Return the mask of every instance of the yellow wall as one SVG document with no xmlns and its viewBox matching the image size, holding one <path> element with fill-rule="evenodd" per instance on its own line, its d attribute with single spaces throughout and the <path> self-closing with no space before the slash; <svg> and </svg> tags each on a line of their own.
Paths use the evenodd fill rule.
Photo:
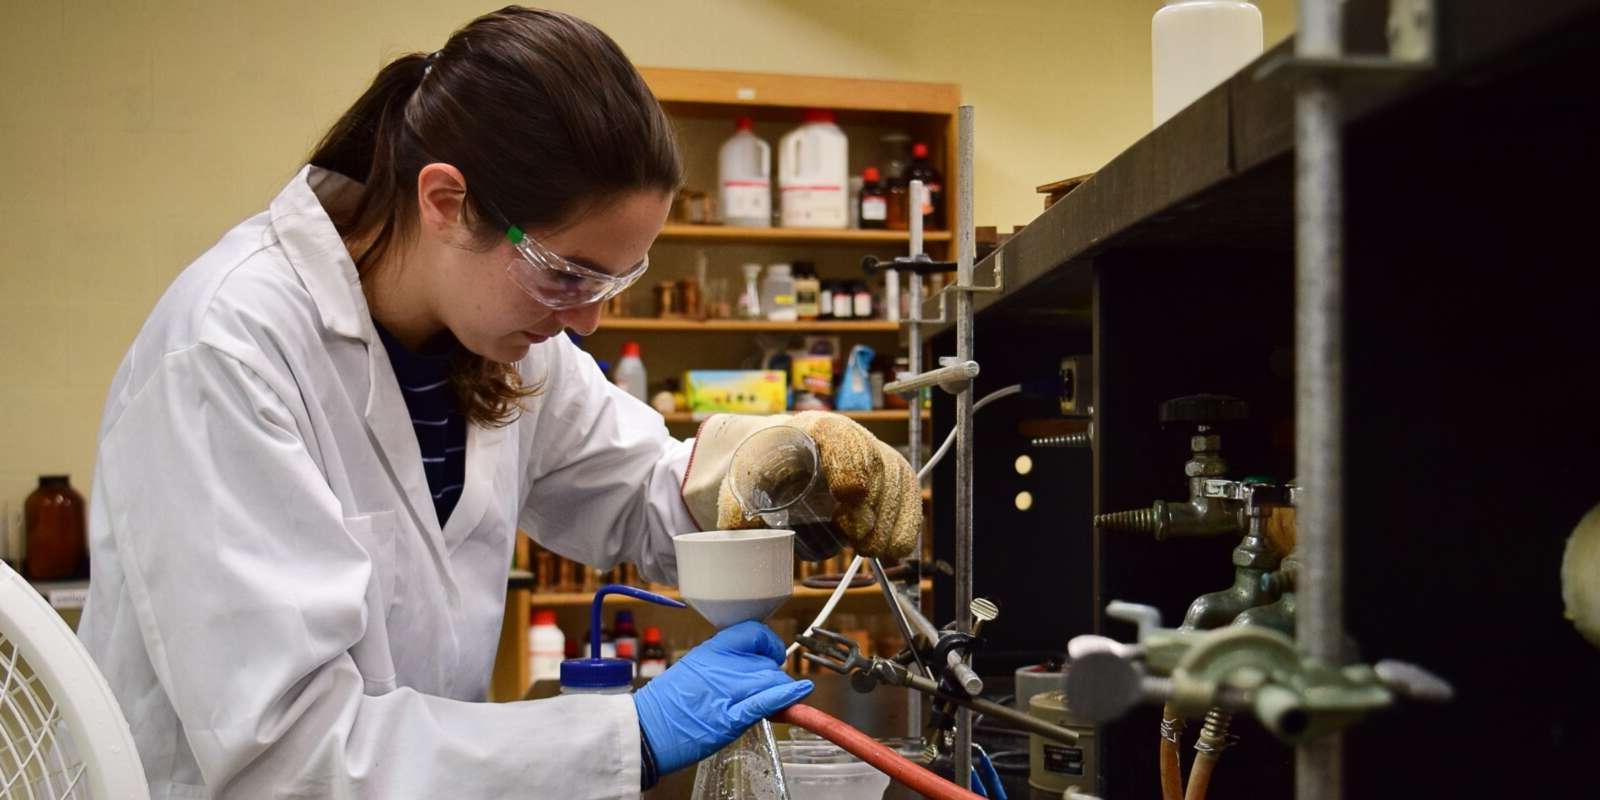
<svg viewBox="0 0 1600 800">
<path fill-rule="evenodd" d="M 0 42 L 0 440 L 0 502 L 15 510 L 39 473 L 68 472 L 87 495 L 98 421 L 109 380 L 144 316 L 175 274 L 230 226 L 265 206 L 320 134 L 388 58 L 407 50 L 432 50 L 472 15 L 497 6 L 444 0 L 356 0 L 261 2 L 3 0 Z M 976 222 L 1007 227 L 1029 221 L 1041 207 L 1034 185 L 1093 170 L 1148 130 L 1150 118 L 1149 20 L 1159 0 L 654 0 L 552 3 L 598 23 L 640 64 L 954 82 L 977 109 Z M 1270 44 L 1293 28 L 1291 0 L 1261 0 Z"/>
</svg>

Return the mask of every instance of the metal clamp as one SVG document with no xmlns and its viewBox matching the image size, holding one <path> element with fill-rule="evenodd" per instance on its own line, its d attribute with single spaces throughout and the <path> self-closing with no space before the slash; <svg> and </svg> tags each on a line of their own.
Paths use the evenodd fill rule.
<svg viewBox="0 0 1600 800">
<path fill-rule="evenodd" d="M 1002 719 L 1026 731 L 1057 742 L 1073 745 L 1079 740 L 1076 732 L 1004 705 L 976 697 L 967 697 L 943 688 L 930 679 L 913 674 L 903 665 L 889 659 L 864 657 L 853 639 L 823 629 L 817 628 L 797 638 L 807 651 L 801 655 L 808 662 L 851 677 L 852 687 L 861 692 L 869 691 L 880 685 L 905 687 L 981 714 Z"/>
<path fill-rule="evenodd" d="M 1330 76 L 1349 76 L 1417 73 L 1435 68 L 1437 47 L 1436 12 L 1434 0 L 1391 0 L 1386 27 L 1389 50 L 1388 54 L 1358 55 L 1339 54 L 1322 57 L 1311 57 L 1288 54 L 1266 60 L 1258 67 L 1253 76 L 1258 81 L 1285 73 L 1297 78 L 1309 75 Z"/>
<path fill-rule="evenodd" d="M 1229 626 L 1205 632 L 1155 627 L 1160 615 L 1152 607 L 1120 602 L 1107 609 L 1108 615 L 1140 623 L 1141 659 L 1122 657 L 1106 649 L 1075 659 L 1067 684 L 1068 702 L 1095 722 L 1110 721 L 1138 703 L 1169 703 L 1181 711 L 1194 716 L 1213 708 L 1250 713 L 1281 739 L 1295 744 L 1345 728 L 1373 711 L 1391 706 L 1398 697 L 1424 702 L 1448 702 L 1454 694 L 1448 682 L 1416 665 L 1393 661 L 1337 667 L 1301 654 L 1285 634 L 1257 626 Z"/>
<path fill-rule="evenodd" d="M 1003 264 L 1003 254 L 1004 246 L 992 253 L 994 281 L 992 285 L 985 286 L 958 283 L 946 284 L 937 295 L 923 299 L 924 304 L 937 299 L 939 304 L 939 313 L 937 318 L 930 319 L 922 317 L 920 308 L 913 308 L 914 320 L 906 320 L 927 324 L 942 325 L 951 321 L 948 312 L 947 297 L 953 292 L 965 292 L 971 294 L 996 294 L 1005 292 Z"/>
</svg>

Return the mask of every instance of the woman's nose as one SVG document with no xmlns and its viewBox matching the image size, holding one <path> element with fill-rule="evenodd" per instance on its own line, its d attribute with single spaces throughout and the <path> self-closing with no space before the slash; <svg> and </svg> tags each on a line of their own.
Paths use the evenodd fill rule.
<svg viewBox="0 0 1600 800">
<path fill-rule="evenodd" d="M 592 335 L 597 328 L 601 313 L 602 303 L 597 302 L 558 311 L 557 314 L 563 326 L 582 336 Z"/>
</svg>

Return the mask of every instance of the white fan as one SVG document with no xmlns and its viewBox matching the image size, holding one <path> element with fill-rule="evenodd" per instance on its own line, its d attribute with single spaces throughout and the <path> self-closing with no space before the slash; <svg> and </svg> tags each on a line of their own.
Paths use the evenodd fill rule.
<svg viewBox="0 0 1600 800">
<path fill-rule="evenodd" d="M 62 800 L 66 798 L 148 800 L 148 788 L 129 728 L 111 691 L 83 646 L 53 608 L 17 572 L 0 562 L 0 800 Z"/>
</svg>

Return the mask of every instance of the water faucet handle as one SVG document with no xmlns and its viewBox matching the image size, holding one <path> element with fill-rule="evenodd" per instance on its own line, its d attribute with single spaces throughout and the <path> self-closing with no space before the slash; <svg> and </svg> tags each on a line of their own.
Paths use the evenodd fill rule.
<svg viewBox="0 0 1600 800">
<path fill-rule="evenodd" d="M 1111 618 L 1132 623 L 1137 626 L 1139 641 L 1143 642 L 1148 634 L 1160 628 L 1161 624 L 1161 613 L 1155 606 L 1116 600 L 1108 602 L 1105 612 Z"/>
</svg>

